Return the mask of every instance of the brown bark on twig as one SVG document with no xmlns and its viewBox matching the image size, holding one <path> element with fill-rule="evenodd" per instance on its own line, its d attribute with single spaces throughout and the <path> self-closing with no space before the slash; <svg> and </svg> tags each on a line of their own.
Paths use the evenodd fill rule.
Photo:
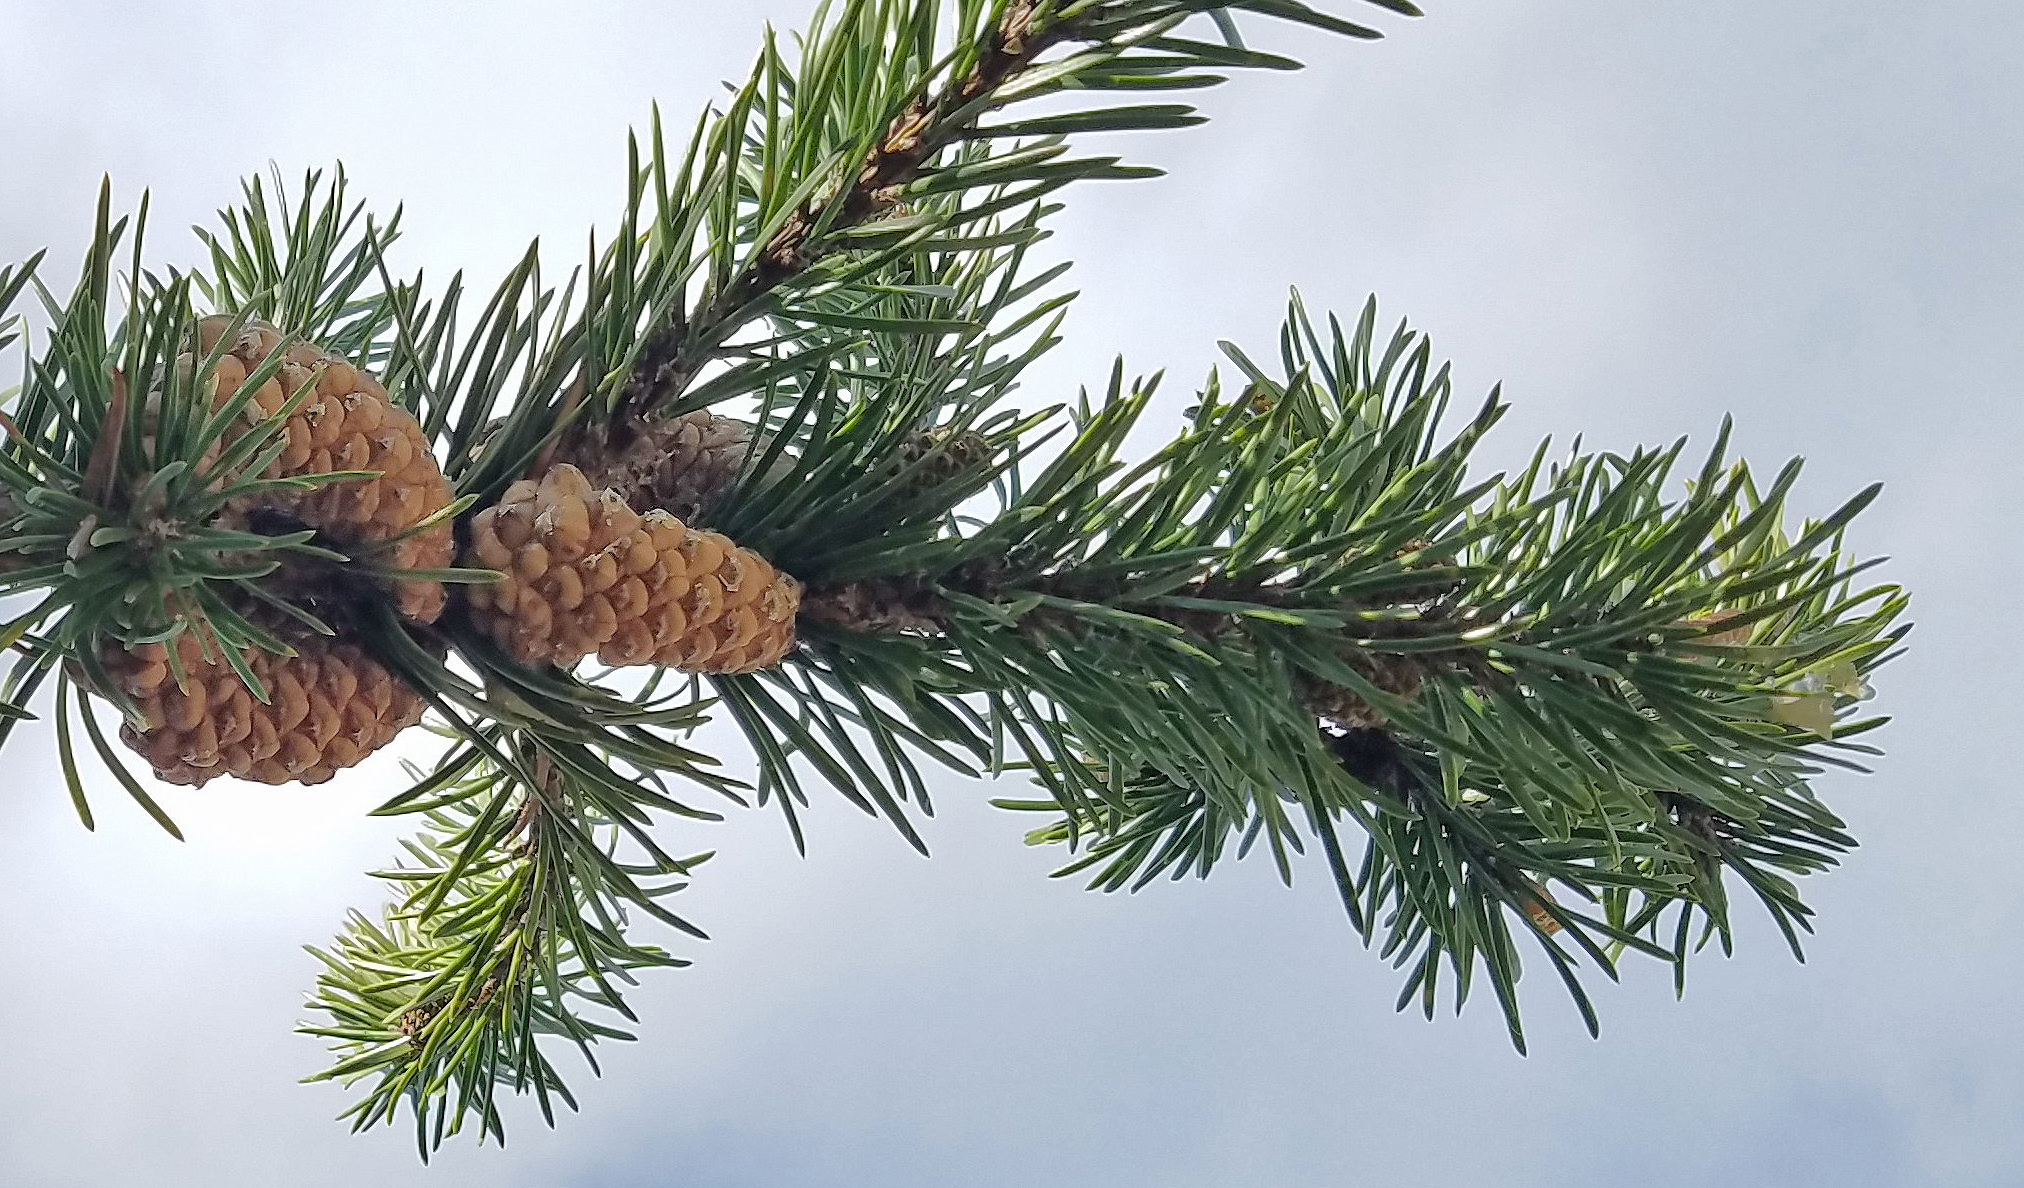
<svg viewBox="0 0 2024 1188">
<path fill-rule="evenodd" d="M 573 436 L 587 440 L 594 434 L 620 449 L 630 444 L 630 432 L 651 419 L 655 410 L 680 393 L 693 378 L 701 360 L 690 353 L 691 335 L 698 326 L 712 328 L 814 264 L 825 252 L 808 243 L 831 203 L 841 202 L 841 209 L 827 221 L 832 232 L 860 225 L 897 206 L 901 190 L 935 154 L 957 139 L 968 122 L 956 123 L 952 117 L 1004 83 L 1048 49 L 1072 35 L 1067 23 L 1035 28 L 1037 0 L 1013 0 L 973 68 L 934 95 L 917 97 L 893 120 L 886 133 L 862 161 L 846 191 L 806 200 L 772 235 L 743 274 L 714 298 L 693 322 L 683 313 L 647 337 L 607 426 L 579 428 Z"/>
<path fill-rule="evenodd" d="M 975 561 L 936 583 L 919 576 L 871 579 L 810 590 L 804 595 L 800 613 L 807 619 L 867 634 L 935 636 L 946 632 L 953 609 L 943 590 L 953 590 L 991 602 L 1008 593 L 997 580 L 998 565 Z M 1377 688 L 1406 702 L 1416 698 L 1429 674 L 1461 667 L 1473 670 L 1468 657 L 1428 653 L 1398 655 L 1362 648 L 1345 648 L 1337 656 Z M 1387 720 L 1384 712 L 1355 690 L 1303 671 L 1295 676 L 1295 694 L 1318 720 L 1345 729 L 1381 726 Z M 1176 625 L 1196 638 L 1212 640 L 1243 630 L 1239 615 L 1185 607 L 1125 603 L 1122 609 Z M 1210 577 L 1180 591 L 1189 597 L 1270 605 L 1289 605 L 1292 589 Z M 1118 590 L 1093 588 L 1069 575 L 1019 582 L 1020 591 L 1109 605 L 1118 605 Z M 1372 636 L 1402 638 L 1452 632 L 1456 625 L 1445 617 L 1370 623 Z M 1021 630 L 1037 633 L 1069 622 L 1063 612 L 1044 606 L 1029 611 L 1021 620 Z"/>
</svg>

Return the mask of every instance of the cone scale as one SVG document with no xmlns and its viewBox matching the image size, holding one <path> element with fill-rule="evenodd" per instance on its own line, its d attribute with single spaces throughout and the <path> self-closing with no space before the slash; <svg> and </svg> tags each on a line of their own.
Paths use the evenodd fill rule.
<svg viewBox="0 0 2024 1188">
<path fill-rule="evenodd" d="M 609 428 L 570 443 L 559 452 L 557 461 L 576 466 L 595 489 L 617 489 L 635 509 L 661 508 L 689 525 L 701 526 L 736 479 L 756 446 L 750 425 L 699 409 L 670 419 L 632 425 L 622 434 Z"/>
</svg>

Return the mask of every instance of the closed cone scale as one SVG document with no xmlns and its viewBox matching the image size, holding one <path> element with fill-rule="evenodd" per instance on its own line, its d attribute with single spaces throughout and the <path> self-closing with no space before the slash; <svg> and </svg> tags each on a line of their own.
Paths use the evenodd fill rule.
<svg viewBox="0 0 2024 1188">
<path fill-rule="evenodd" d="M 716 532 L 697 531 L 662 509 L 638 513 L 615 490 L 598 491 L 575 465 L 559 464 L 537 481 L 515 482 L 500 502 L 474 517 L 467 564 L 502 572 L 504 581 L 468 588 L 473 617 L 511 656 L 524 662 L 571 664 L 593 654 L 612 666 L 651 663 L 697 672 L 737 673 L 777 664 L 793 644 L 800 585 L 760 556 Z"/>
</svg>

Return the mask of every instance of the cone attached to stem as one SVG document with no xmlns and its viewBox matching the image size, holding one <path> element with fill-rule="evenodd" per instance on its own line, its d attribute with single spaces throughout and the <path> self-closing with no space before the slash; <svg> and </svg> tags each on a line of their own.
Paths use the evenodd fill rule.
<svg viewBox="0 0 2024 1188">
<path fill-rule="evenodd" d="M 146 759 L 158 777 L 173 784 L 200 785 L 222 774 L 267 784 L 319 783 L 370 755 L 423 716 L 425 701 L 356 645 L 314 637 L 296 640 L 294 655 L 248 649 L 244 661 L 269 695 L 266 702 L 256 698 L 213 641 L 187 629 L 169 642 L 106 648 L 101 657 L 116 689 L 133 703 L 141 718 L 121 726 L 120 739 Z"/>
<path fill-rule="evenodd" d="M 663 509 L 637 513 L 615 489 L 597 490 L 576 466 L 566 463 L 553 466 L 539 481 L 523 480 L 510 487 L 501 502 L 475 516 L 466 563 L 504 572 L 503 582 L 470 587 L 468 598 L 475 619 L 514 659 L 570 665 L 594 653 L 608 665 L 659 664 L 696 672 L 737 673 L 777 664 L 792 645 L 801 586 L 757 554 L 718 533 L 694 530 Z"/>
<path fill-rule="evenodd" d="M 291 411 L 283 431 L 287 447 L 260 477 L 276 478 L 344 471 L 378 472 L 373 476 L 324 482 L 306 490 L 268 490 L 227 510 L 242 520 L 258 511 L 283 514 L 319 531 L 340 549 L 363 552 L 384 545 L 389 554 L 374 564 L 395 570 L 447 567 L 454 553 L 453 527 L 445 518 L 418 530 L 417 526 L 447 508 L 453 495 L 416 417 L 396 404 L 372 375 L 304 341 L 287 346 L 278 371 L 257 390 L 245 413 L 250 420 L 279 414 L 307 384 L 314 390 Z M 282 336 L 271 326 L 255 323 L 243 327 L 215 372 L 214 401 L 222 403 L 282 344 Z M 409 619 L 434 622 L 447 602 L 442 582 L 422 578 L 395 578 L 390 582 L 397 609 Z M 207 353 L 230 328 L 232 320 L 218 315 L 198 323 L 198 349 Z"/>
<path fill-rule="evenodd" d="M 212 526 L 270 531 L 277 516 L 285 528 L 314 529 L 323 542 L 366 559 L 404 617 L 434 621 L 447 601 L 440 581 L 399 576 L 397 571 L 445 567 L 453 557 L 452 525 L 438 515 L 451 503 L 451 491 L 418 423 L 371 375 L 307 342 L 286 343 L 278 329 L 256 321 L 233 331 L 234 318 L 217 316 L 198 320 L 194 345 L 175 362 L 184 379 L 232 332 L 200 395 L 213 409 L 231 400 L 258 374 L 267 373 L 244 406 L 244 421 L 207 446 L 205 463 L 215 460 L 252 426 L 280 416 L 280 450 L 257 476 L 273 480 L 361 470 L 366 476 L 321 482 L 307 488 L 271 487 L 232 497 Z M 165 642 L 129 645 L 107 640 L 97 648 L 107 676 L 132 711 L 120 737 L 167 782 L 199 786 L 222 774 L 270 784 L 321 782 L 372 753 L 421 717 L 426 702 L 353 641 L 304 633 L 290 619 L 261 615 L 293 649 L 292 654 L 245 647 L 240 657 L 267 699 L 255 695 L 210 628 L 194 624 Z M 150 391 L 144 454 L 151 458 L 162 391 Z M 276 594 L 294 600 L 290 560 L 273 581 Z M 311 604 L 325 592 L 304 587 Z"/>
<path fill-rule="evenodd" d="M 611 429 L 567 442 L 556 460 L 577 467 L 595 489 L 615 488 L 636 509 L 658 508 L 691 525 L 705 522 L 723 494 L 733 485 L 751 453 L 765 443 L 755 442 L 750 425 L 698 409 L 673 418 L 627 425 L 621 446 Z"/>
</svg>

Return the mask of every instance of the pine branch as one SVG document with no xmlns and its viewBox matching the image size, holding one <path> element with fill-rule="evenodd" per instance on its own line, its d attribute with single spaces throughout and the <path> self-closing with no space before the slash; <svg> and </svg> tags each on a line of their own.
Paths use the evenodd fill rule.
<svg viewBox="0 0 2024 1188">
<path fill-rule="evenodd" d="M 1057 5 L 1005 0 L 953 8 L 930 0 L 853 0 L 816 22 L 794 63 L 772 41 L 722 112 L 705 112 L 684 150 L 671 145 L 657 113 L 645 141 L 631 143 L 625 215 L 607 243 L 593 237 L 585 264 L 559 291 L 543 285 L 539 253 L 532 247 L 467 328 L 459 277 L 431 302 L 381 272 L 396 325 L 386 384 L 416 407 L 446 448 L 446 469 L 461 490 L 487 504 L 539 459 L 565 457 L 582 467 L 653 444 L 649 421 L 706 409 L 730 399 L 804 392 L 810 376 L 867 336 L 909 334 L 932 346 L 966 325 L 937 313 L 887 308 L 922 253 L 973 254 L 1033 241 L 1037 219 L 994 226 L 1003 213 L 1046 208 L 1042 200 L 1073 180 L 1148 175 L 1107 157 L 1067 158 L 1067 132 L 1186 126 L 1200 118 L 1172 104 L 1156 117 L 1135 106 L 1077 112 L 1064 123 L 983 124 L 993 110 L 1044 95 L 1221 82 L 1203 69 L 1294 67 L 1290 59 L 1178 37 L 1176 26 L 1211 6 L 1199 0 L 1110 0 Z M 1257 6 L 1270 18 L 1371 35 L 1295 2 Z M 760 322 L 771 323 L 770 337 L 751 339 Z"/>
<path fill-rule="evenodd" d="M 1681 447 L 1629 455 L 1582 454 L 1511 477 L 1468 478 L 1467 456 L 1501 411 L 1494 401 L 1447 441 L 1437 432 L 1448 389 L 1424 342 L 1402 331 L 1378 351 L 1373 314 L 1321 338 L 1295 303 L 1282 342 L 1284 372 L 1272 376 L 1231 348 L 1248 386 L 1227 403 L 1212 382 L 1182 437 L 1144 463 L 1126 468 L 1115 452 L 1152 394 L 1114 375 L 1102 403 L 1078 415 L 1079 436 L 988 523 L 809 594 L 810 634 L 841 653 L 876 654 L 875 634 L 897 634 L 941 662 L 950 694 L 987 699 L 992 737 L 1011 737 L 1064 820 L 1035 837 L 1081 847 L 1107 889 L 1214 867 L 1228 839 L 1265 840 L 1287 877 L 1303 834 L 1329 839 L 1344 816 L 1373 836 L 1362 873 L 1336 870 L 1361 931 L 1419 962 L 1407 988 L 1430 1003 L 1440 961 L 1451 961 L 1461 997 L 1481 956 L 1522 1044 L 1505 910 L 1533 932 L 1591 1020 L 1573 971 L 1583 955 L 1608 972 L 1624 946 L 1684 962 L 1686 944 L 1654 932 L 1659 912 L 1675 904 L 1727 937 L 1723 867 L 1754 888 L 1795 943 L 1807 914 L 1784 875 L 1822 869 L 1848 839 L 1806 788 L 1807 777 L 1873 722 L 1834 723 L 1898 638 L 1903 596 L 1889 586 L 1860 591 L 1835 540 L 1873 491 L 1788 537 L 1779 526 L 1796 465 L 1759 491 L 1745 466 L 1723 467 L 1727 432 L 1676 499 L 1667 490 Z M 1599 918 L 1552 905 L 1550 881 L 1599 906 Z"/>
<path fill-rule="evenodd" d="M 624 821 L 572 794 L 589 753 L 545 746 L 527 737 L 488 730 L 486 740 L 518 761 L 504 768 L 467 743 L 451 749 L 427 782 L 441 792 L 424 833 L 405 847 L 414 864 L 379 874 L 404 889 L 377 924 L 355 913 L 330 953 L 311 949 L 326 965 L 309 1006 L 330 1020 L 300 1030 L 335 1041 L 342 1059 L 309 1080 L 374 1081 L 348 1112 L 358 1130 L 393 1120 L 404 1103 L 412 1110 L 422 1158 L 469 1122 L 504 1143 L 499 1092 L 532 1093 L 552 1126 L 554 1101 L 576 1104 L 544 1041 L 572 1044 L 595 1072 L 594 1043 L 633 1036 L 592 1014 L 633 1019 L 620 987 L 641 969 L 686 966 L 688 961 L 626 939 L 628 909 L 643 912 L 700 938 L 702 934 L 661 904 L 708 855 L 676 858 L 652 848 L 638 861 L 622 862 L 615 856 Z"/>
<path fill-rule="evenodd" d="M 311 1003 L 341 1059 L 319 1077 L 370 1083 L 350 1114 L 364 1128 L 412 1109 L 423 1155 L 467 1124 L 503 1140 L 500 1088 L 574 1105 L 542 1037 L 563 1036 L 589 1058 L 634 970 L 682 962 L 626 936 L 631 912 L 695 933 L 664 901 L 695 863 L 663 848 L 667 818 L 716 819 L 691 792 L 747 801 L 688 736 L 709 712 L 726 713 L 753 745 L 758 803 L 777 802 L 798 839 L 811 775 L 926 848 L 915 818 L 933 812 L 920 759 L 974 775 L 1029 771 L 1047 796 L 1005 804 L 1051 816 L 1034 834 L 1107 891 L 1209 870 L 1262 847 L 1286 878 L 1310 854 L 1323 861 L 1356 932 L 1407 973 L 1400 1004 L 1464 999 L 1486 975 L 1520 1048 L 1518 936 L 1528 936 L 1596 1027 L 1580 976 L 1635 950 L 1683 966 L 1710 939 L 1731 945 L 1730 883 L 1749 886 L 1797 951 L 1810 917 L 1794 883 L 1854 845 L 1810 781 L 1869 754 L 1857 706 L 1905 633 L 1897 588 L 1861 585 L 1841 534 L 1875 492 L 1789 527 L 1796 461 L 1768 480 L 1728 457 L 1728 428 L 1697 467 L 1668 449 L 1536 455 L 1517 475 L 1476 475 L 1471 455 L 1503 411 L 1497 395 L 1451 431 L 1447 372 L 1420 335 L 1313 322 L 1295 299 L 1270 367 L 1225 344 L 1241 388 L 1212 374 L 1182 433 L 1140 462 L 1123 451 L 1159 384 L 1114 370 L 1095 400 L 1022 412 L 1011 401 L 1024 370 L 1057 341 L 1063 267 L 1022 273 L 1066 184 L 1152 172 L 1069 151 L 1080 133 L 1190 126 L 1202 116 L 1172 102 L 1010 114 L 1040 96 L 1212 86 L 1226 69 L 1295 65 L 1238 44 L 1237 11 L 1363 37 L 1375 32 L 1292 0 L 845 0 L 790 58 L 771 38 L 749 77 L 672 152 L 659 122 L 630 148 L 624 216 L 560 287 L 532 247 L 473 316 L 459 275 L 436 291 L 388 269 L 399 213 L 382 225 L 313 173 L 297 199 L 256 179 L 202 240 L 210 269 L 157 277 L 139 263 L 144 214 L 116 220 L 105 195 L 81 281 L 61 302 L 26 267 L 0 270 L 0 349 L 18 337 L 11 304 L 32 288 L 51 318 L 0 443 L 0 592 L 43 598 L 1 629 L 0 743 L 54 677 L 58 755 L 79 816 L 92 825 L 75 742 L 87 738 L 142 810 L 176 828 L 109 748 L 87 691 L 136 716 L 104 660 L 180 634 L 267 698 L 246 657 L 333 633 L 427 700 L 452 749 L 379 811 L 425 816 L 385 915 L 348 924 Z M 258 317 L 382 376 L 393 401 L 415 413 L 461 495 L 416 532 L 493 503 L 513 480 L 567 460 L 641 506 L 681 507 L 806 584 L 796 650 L 764 672 L 652 680 L 517 662 L 460 606 L 429 625 L 363 595 L 391 577 L 481 581 L 486 571 L 395 567 L 271 506 L 275 492 L 371 476 L 341 469 L 263 478 L 282 444 L 250 404 L 293 338 L 225 384 L 195 315 L 202 299 L 239 330 Z M 1227 34 L 1222 45 L 1181 36 L 1203 14 Z"/>
<path fill-rule="evenodd" d="M 1074 179 L 1148 176 L 1111 158 L 1066 159 L 1064 132 L 1187 126 L 1202 119 L 1182 105 L 1110 108 L 991 128 L 979 121 L 1008 103 L 1064 92 L 1214 84 L 1222 78 L 1200 68 L 1288 68 L 1289 59 L 1176 38 L 1173 28 L 1210 5 L 1194 0 L 1132 0 L 1064 5 L 1018 0 L 956 7 L 946 50 L 936 47 L 944 6 L 924 0 L 866 0 L 845 5 L 832 25 L 817 21 L 796 69 L 771 44 L 721 117 L 704 121 L 679 164 L 667 153 L 657 118 L 646 169 L 636 163 L 628 214 L 607 264 L 593 258 L 590 298 L 587 373 L 598 390 L 567 432 L 580 449 L 624 450 L 645 421 L 706 406 L 691 384 L 758 317 L 791 328 L 826 316 L 808 302 L 823 293 L 875 284 L 890 261 L 923 245 L 977 240 L 969 225 L 1040 198 Z M 1272 16 L 1365 35 L 1375 34 L 1291 3 L 1261 7 Z M 650 184 L 656 209 L 650 235 L 640 236 L 641 206 Z M 1080 47 L 1057 60 L 1050 51 Z"/>
<path fill-rule="evenodd" d="M 375 811 L 383 815 L 422 814 L 427 827 L 406 849 L 414 865 L 383 874 L 406 889 L 376 923 L 355 915 L 324 959 L 327 969 L 309 1006 L 328 1020 L 301 1029 L 333 1040 L 341 1059 L 312 1078 L 372 1084 L 347 1112 L 359 1129 L 392 1121 L 404 1104 L 412 1110 L 423 1157 L 468 1123 L 504 1142 L 500 1092 L 532 1093 L 552 1126 L 555 1101 L 576 1105 L 546 1043 L 557 1038 L 575 1047 L 595 1073 L 593 1043 L 633 1037 L 602 1017 L 632 1018 L 621 988 L 641 969 L 688 963 L 626 937 L 640 914 L 701 939 L 702 933 L 662 903 L 706 856 L 680 857 L 664 850 L 656 829 L 670 816 L 693 822 L 721 819 L 684 793 L 685 784 L 742 805 L 735 782 L 713 772 L 714 760 L 685 744 L 709 708 L 686 686 L 609 689 L 560 670 L 516 665 L 481 634 L 453 618 L 433 632 L 400 623 L 389 612 L 368 635 L 375 651 L 413 687 L 426 692 L 455 743 L 430 773 L 410 772 L 414 784 Z"/>
<path fill-rule="evenodd" d="M 687 349 L 691 340 L 714 345 L 751 305 L 848 241 L 842 236 L 899 205 L 901 189 L 982 110 L 987 99 L 1043 53 L 1072 34 L 1073 25 L 1064 21 L 1044 23 L 1036 0 L 1009 0 L 972 51 L 976 63 L 936 93 L 927 92 L 927 79 L 852 171 L 850 183 L 835 193 L 809 197 L 791 210 L 732 282 L 690 317 L 664 326 L 645 341 L 614 410 L 614 423 L 638 416 L 681 395 L 704 358 Z"/>
</svg>

